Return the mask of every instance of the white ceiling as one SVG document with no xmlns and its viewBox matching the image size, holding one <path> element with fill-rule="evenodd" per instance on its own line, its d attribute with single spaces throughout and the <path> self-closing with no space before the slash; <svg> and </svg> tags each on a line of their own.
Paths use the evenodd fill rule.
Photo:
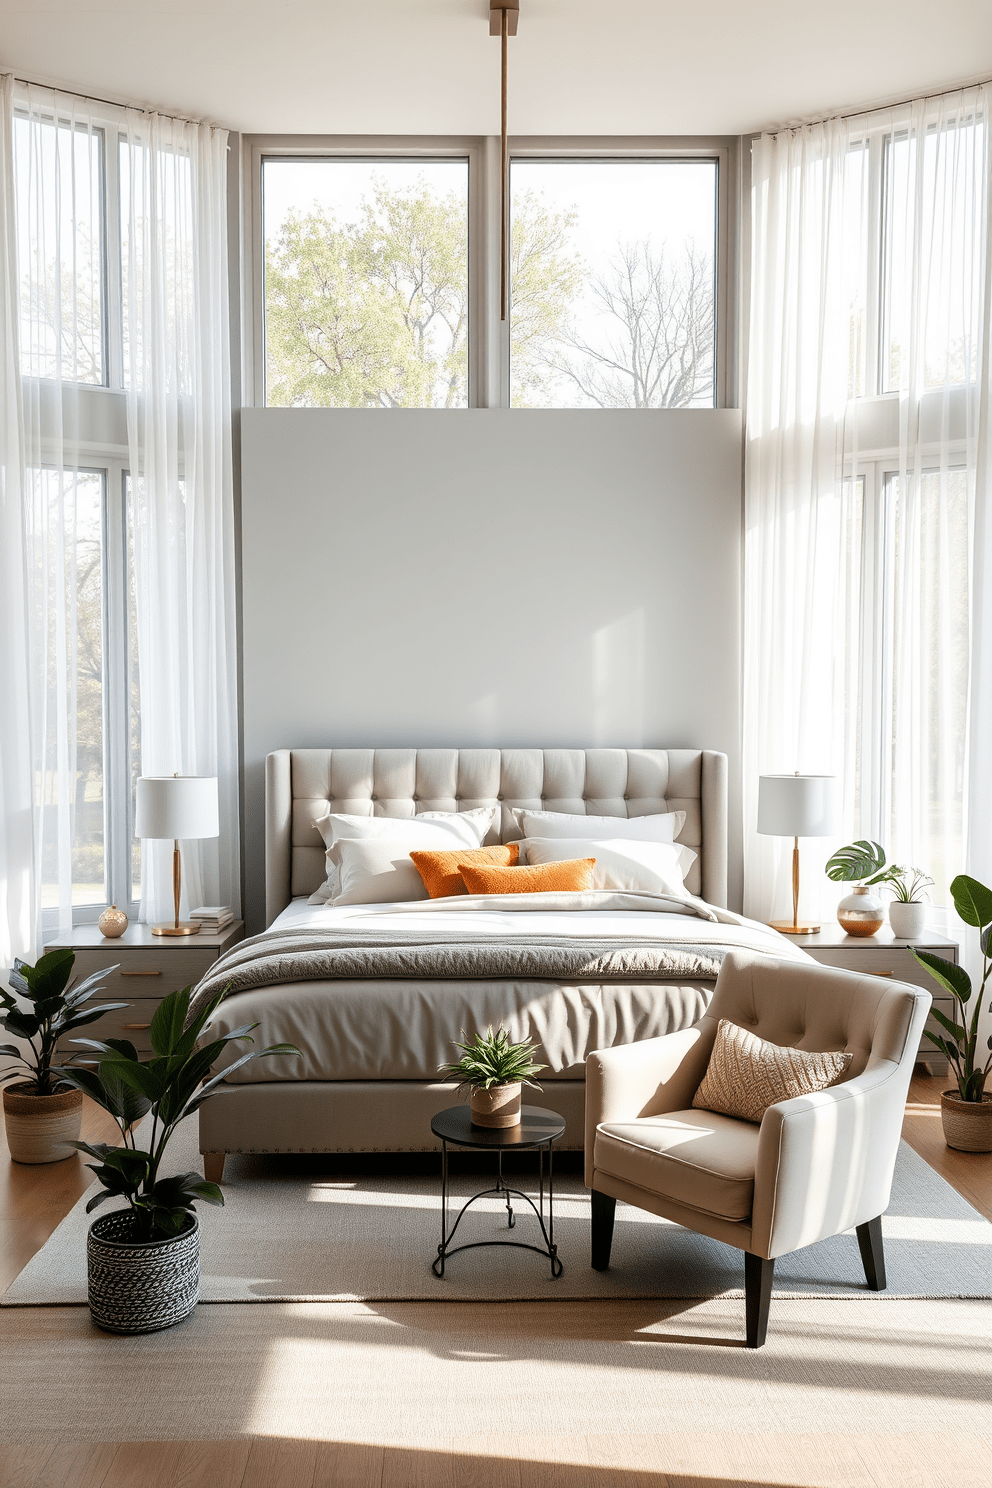
<svg viewBox="0 0 992 1488">
<path fill-rule="evenodd" d="M 0 67 L 91 93 L 162 108 L 248 132 L 484 134 L 497 132 L 499 43 L 488 35 L 488 0 L 0 0 Z M 715 0 L 679 5 L 661 0 L 521 0 L 520 34 L 510 42 L 510 127 L 513 134 L 737 134 L 863 105 L 921 94 L 992 75 L 992 29 L 989 0 L 834 0 L 830 6 L 805 0 Z"/>
</svg>

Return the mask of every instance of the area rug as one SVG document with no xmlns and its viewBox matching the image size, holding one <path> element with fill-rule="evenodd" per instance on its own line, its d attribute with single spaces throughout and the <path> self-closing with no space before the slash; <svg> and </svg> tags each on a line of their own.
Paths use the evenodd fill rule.
<svg viewBox="0 0 992 1488">
<path fill-rule="evenodd" d="M 334 1156 L 300 1162 L 248 1156 L 227 1159 L 224 1209 L 200 1205 L 202 1300 L 207 1303 L 311 1301 L 475 1301 L 621 1298 L 694 1299 L 743 1295 L 742 1253 L 628 1206 L 618 1204 L 611 1270 L 597 1274 L 589 1265 L 589 1197 L 577 1173 L 560 1174 L 555 1185 L 555 1238 L 565 1271 L 553 1280 L 547 1260 L 528 1250 L 480 1248 L 452 1256 L 442 1281 L 430 1271 L 440 1234 L 439 1178 L 400 1171 L 374 1174 L 336 1173 Z M 905 1143 L 900 1148 L 891 1203 L 883 1221 L 888 1287 L 882 1294 L 868 1292 L 854 1233 L 838 1236 L 781 1258 L 776 1265 L 775 1290 L 779 1297 L 982 1298 L 992 1297 L 992 1226 Z M 80 1305 L 86 1302 L 86 1194 L 0 1299 L 5 1306 Z M 503 1203 L 487 1198 L 467 1213 L 456 1240 L 506 1239 L 540 1243 L 537 1222 L 527 1206 L 517 1203 L 517 1227 L 509 1233 Z M 200 1167 L 194 1122 L 178 1132 L 169 1153 L 174 1172 Z M 487 1174 L 460 1173 L 452 1179 L 451 1207 L 488 1184 Z M 537 1197 L 531 1175 L 508 1180 Z"/>
</svg>

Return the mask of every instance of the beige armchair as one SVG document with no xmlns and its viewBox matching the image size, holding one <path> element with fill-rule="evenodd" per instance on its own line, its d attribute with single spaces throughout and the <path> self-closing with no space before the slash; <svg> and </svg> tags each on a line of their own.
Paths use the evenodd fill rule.
<svg viewBox="0 0 992 1488">
<path fill-rule="evenodd" d="M 909 1081 L 931 999 L 929 993 L 900 982 L 737 951 L 724 960 L 708 1012 L 695 1026 L 674 1034 L 592 1053 L 586 1063 L 585 1183 L 592 1191 L 592 1267 L 603 1271 L 609 1266 L 616 1202 L 620 1199 L 744 1251 L 747 1347 L 759 1348 L 765 1340 L 775 1258 L 855 1227 L 869 1288 L 886 1288 L 880 1219 L 888 1204 Z M 691 1107 L 693 1097 L 703 1077 L 721 1017 L 779 1045 L 819 1051 L 852 1051 L 853 1058 L 843 1082 L 813 1095 L 791 1099 L 769 1107 L 759 1125 Z"/>
</svg>

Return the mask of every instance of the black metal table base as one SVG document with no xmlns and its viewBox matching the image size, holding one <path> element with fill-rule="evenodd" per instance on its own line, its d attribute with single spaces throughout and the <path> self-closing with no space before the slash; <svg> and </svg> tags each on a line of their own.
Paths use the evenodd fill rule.
<svg viewBox="0 0 992 1488">
<path fill-rule="evenodd" d="M 448 1144 L 442 1137 L 442 1179 L 441 1238 L 436 1259 L 432 1262 L 432 1271 L 439 1279 L 444 1277 L 446 1260 L 458 1252 L 489 1246 L 526 1249 L 550 1259 L 552 1277 L 557 1279 L 562 1274 L 563 1265 L 558 1256 L 553 1233 L 553 1157 L 551 1140 L 537 1147 L 539 1158 L 539 1203 L 535 1204 L 530 1196 L 505 1184 L 502 1172 L 502 1151 L 497 1150 L 498 1168 L 496 1185 L 471 1196 L 463 1205 L 449 1231 L 447 1227 L 448 1207 Z M 537 1219 L 544 1242 L 542 1246 L 514 1240 L 497 1240 L 478 1241 L 452 1246 L 451 1242 L 465 1213 L 478 1200 L 489 1196 L 504 1197 L 507 1213 L 507 1229 L 515 1229 L 516 1218 L 511 1201 L 514 1197 L 530 1205 Z M 548 1155 L 547 1193 L 548 1197 L 548 1221 L 546 1227 L 544 1213 L 545 1190 L 544 1159 L 545 1147 Z"/>
</svg>

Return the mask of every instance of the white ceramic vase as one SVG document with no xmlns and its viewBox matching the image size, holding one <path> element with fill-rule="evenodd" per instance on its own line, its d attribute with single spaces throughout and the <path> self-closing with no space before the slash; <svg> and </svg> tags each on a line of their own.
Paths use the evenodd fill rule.
<svg viewBox="0 0 992 1488">
<path fill-rule="evenodd" d="M 888 910 L 889 923 L 894 935 L 901 939 L 918 939 L 924 934 L 926 921 L 926 903 L 921 901 L 910 902 L 894 900 L 890 904 Z"/>
<path fill-rule="evenodd" d="M 885 904 L 878 894 L 866 885 L 859 885 L 847 896 L 840 901 L 837 907 L 837 917 L 841 926 L 848 935 L 863 937 L 874 935 L 883 926 L 885 919 Z"/>
</svg>

